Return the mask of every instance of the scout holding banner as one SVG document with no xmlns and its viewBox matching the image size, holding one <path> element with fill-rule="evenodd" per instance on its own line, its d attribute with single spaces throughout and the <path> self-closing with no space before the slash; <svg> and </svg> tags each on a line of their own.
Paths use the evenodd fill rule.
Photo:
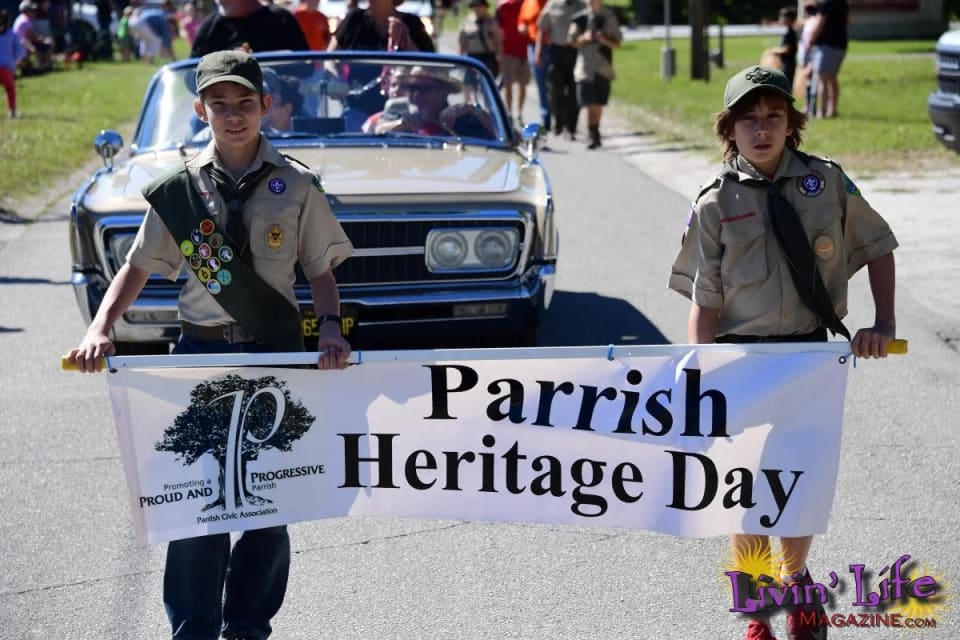
<svg viewBox="0 0 960 640">
<path fill-rule="evenodd" d="M 360 363 L 340 373 L 265 366 L 298 363 L 306 354 L 253 354 L 111 358 L 108 380 L 139 542 L 146 543 L 330 517 L 368 515 L 534 522 L 638 528 L 670 534 L 701 537 L 741 532 L 799 536 L 825 531 L 835 489 L 849 348 L 846 343 L 614 347 L 360 353 Z"/>
</svg>

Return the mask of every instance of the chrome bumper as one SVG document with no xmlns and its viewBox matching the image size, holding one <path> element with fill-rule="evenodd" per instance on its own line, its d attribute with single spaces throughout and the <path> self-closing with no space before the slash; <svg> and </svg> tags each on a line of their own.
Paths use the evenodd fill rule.
<svg viewBox="0 0 960 640">
<path fill-rule="evenodd" d="M 359 308 L 358 329 L 374 329 L 381 327 L 414 324 L 487 321 L 507 318 L 514 309 L 535 304 L 545 310 L 549 307 L 555 284 L 556 268 L 554 263 L 532 266 L 513 287 L 495 286 L 464 289 L 433 289 L 416 291 L 412 293 L 370 292 L 352 293 L 349 289 L 341 290 L 341 304 Z M 112 339 L 117 342 L 152 343 L 176 340 L 180 332 L 176 297 L 152 297 L 140 295 L 113 326 Z M 452 318 L 448 315 L 429 316 L 421 314 L 415 319 L 404 319 L 404 314 L 398 313 L 396 319 L 364 320 L 364 309 L 395 307 L 398 311 L 420 307 L 444 305 L 462 305 L 499 302 L 508 304 L 507 313 L 495 315 L 460 316 Z M 89 324 L 106 289 L 106 283 L 100 276 L 74 272 L 71 281 L 84 323 Z M 309 305 L 309 298 L 301 298 L 301 305 Z"/>
</svg>

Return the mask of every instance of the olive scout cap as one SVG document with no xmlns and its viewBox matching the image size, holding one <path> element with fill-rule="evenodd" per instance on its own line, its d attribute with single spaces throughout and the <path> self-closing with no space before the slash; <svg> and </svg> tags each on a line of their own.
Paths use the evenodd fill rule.
<svg viewBox="0 0 960 640">
<path fill-rule="evenodd" d="M 791 102 L 795 99 L 792 94 L 792 86 L 783 72 L 773 68 L 761 66 L 751 66 L 731 77 L 726 86 L 724 96 L 724 108 L 729 109 L 746 96 L 756 90 L 765 89 L 780 93 Z"/>
<path fill-rule="evenodd" d="M 213 52 L 202 57 L 196 69 L 197 91 L 201 91 L 216 83 L 225 82 L 234 82 L 258 93 L 263 93 L 263 82 L 262 73 L 259 65 L 254 58 L 245 52 L 229 50 Z"/>
</svg>

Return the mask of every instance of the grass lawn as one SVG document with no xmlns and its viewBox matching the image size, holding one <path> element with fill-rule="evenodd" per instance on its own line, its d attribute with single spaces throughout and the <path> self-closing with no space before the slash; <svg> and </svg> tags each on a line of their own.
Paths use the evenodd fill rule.
<svg viewBox="0 0 960 640">
<path fill-rule="evenodd" d="M 860 173 L 916 166 L 930 168 L 947 165 L 960 166 L 960 156 L 943 149 L 932 133 L 926 105 L 927 97 L 935 86 L 933 41 L 853 41 L 840 74 L 839 119 L 809 121 L 803 135 L 803 147 L 811 152 L 832 157 L 842 164 L 854 165 Z M 725 38 L 724 45 L 725 69 L 711 68 L 709 82 L 689 80 L 689 39 L 673 40 L 677 74 L 670 82 L 660 78 L 662 40 L 626 42 L 615 54 L 617 77 L 613 85 L 613 97 L 636 126 L 669 139 L 706 150 L 717 150 L 717 144 L 712 131 L 713 115 L 722 108 L 722 94 L 727 77 L 745 67 L 758 62 L 763 49 L 780 44 L 778 35 Z"/>
</svg>

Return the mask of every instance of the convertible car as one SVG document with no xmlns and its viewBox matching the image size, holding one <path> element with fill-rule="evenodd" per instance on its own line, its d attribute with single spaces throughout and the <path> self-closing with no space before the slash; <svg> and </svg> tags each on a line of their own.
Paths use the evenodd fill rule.
<svg viewBox="0 0 960 640">
<path fill-rule="evenodd" d="M 273 96 L 273 106 L 262 122 L 262 132 L 284 153 L 313 170 L 356 251 L 335 273 L 342 300 L 342 330 L 355 347 L 427 339 L 440 347 L 479 339 L 486 345 L 530 344 L 552 297 L 559 241 L 550 184 L 538 154 L 544 131 L 539 125 L 529 125 L 522 133 L 512 129 L 493 78 L 480 64 L 460 56 L 390 52 L 300 52 L 257 55 L 264 70 L 264 90 Z M 94 315 L 110 281 L 124 261 L 147 206 L 140 189 L 164 171 L 198 153 L 209 142 L 209 131 L 193 112 L 196 59 L 162 66 L 149 85 L 127 154 L 117 131 L 101 131 L 93 143 L 105 165 L 73 195 L 71 218 L 72 284 L 85 322 Z M 163 352 L 178 337 L 177 298 L 186 270 L 176 282 L 153 275 L 142 293 L 115 326 L 113 339 L 123 353 Z M 318 329 L 302 274 L 297 290 L 308 344 Z"/>
</svg>

